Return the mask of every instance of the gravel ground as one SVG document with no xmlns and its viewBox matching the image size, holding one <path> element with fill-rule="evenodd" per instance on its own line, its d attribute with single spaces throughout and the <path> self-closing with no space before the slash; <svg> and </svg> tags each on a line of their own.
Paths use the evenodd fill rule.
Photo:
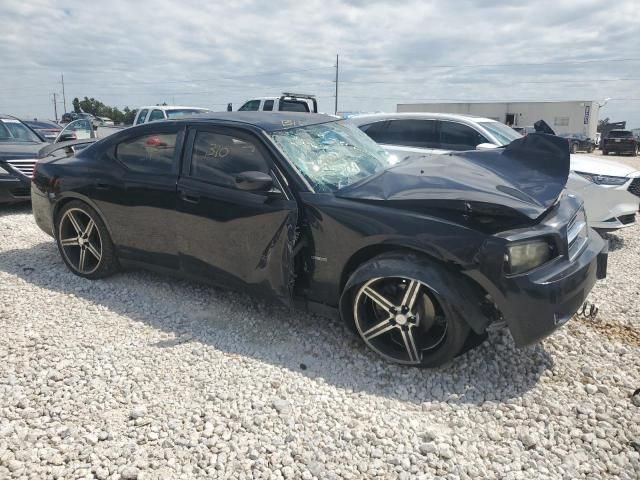
<svg viewBox="0 0 640 480">
<path fill-rule="evenodd" d="M 495 331 L 482 346 L 434 372 L 389 365 L 368 352 L 340 323 L 270 305 L 239 294 L 143 272 L 127 272 L 96 283 L 80 279 L 65 269 L 52 240 L 38 230 L 27 207 L 0 207 L 0 478 L 123 479 L 188 478 L 376 478 L 635 479 L 640 477 L 640 454 L 632 444 L 640 441 L 640 398 L 630 396 L 640 383 L 640 226 L 613 236 L 608 279 L 597 286 L 590 299 L 601 308 L 596 320 L 575 319 L 540 345 L 517 351 L 508 333 Z"/>
</svg>

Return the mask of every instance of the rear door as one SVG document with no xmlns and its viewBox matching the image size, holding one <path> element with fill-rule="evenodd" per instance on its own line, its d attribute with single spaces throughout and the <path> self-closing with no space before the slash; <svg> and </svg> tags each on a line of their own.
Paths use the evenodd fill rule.
<svg viewBox="0 0 640 480">
<path fill-rule="evenodd" d="M 179 268 L 175 226 L 176 190 L 178 167 L 184 135 L 184 127 L 177 125 L 155 125 L 152 131 L 148 128 L 139 133 L 124 138 L 108 150 L 107 154 L 113 161 L 100 163 L 101 172 L 94 172 L 94 183 L 88 196 L 93 199 L 104 214 L 120 257 L 126 260 L 147 263 L 174 270 Z"/>
<path fill-rule="evenodd" d="M 284 181 L 269 151 L 261 139 L 245 130 L 226 127 L 196 127 L 189 131 L 183 166 L 178 183 L 178 245 L 181 267 L 188 274 L 234 288 L 248 289 L 273 295 L 289 303 L 293 279 L 293 245 L 295 240 L 298 208 L 294 198 L 284 185 Z M 243 191 L 236 187 L 236 175 L 246 171 L 258 171 L 271 175 L 274 180 L 274 187 L 270 192 Z"/>
</svg>

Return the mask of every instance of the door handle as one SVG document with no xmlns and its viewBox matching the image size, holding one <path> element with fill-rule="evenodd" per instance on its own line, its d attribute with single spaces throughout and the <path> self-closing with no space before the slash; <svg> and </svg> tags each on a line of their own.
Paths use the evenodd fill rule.
<svg viewBox="0 0 640 480">
<path fill-rule="evenodd" d="M 200 199 L 199 195 L 188 194 L 185 192 L 180 192 L 180 195 L 181 199 L 189 203 L 193 203 L 195 204 L 199 203 Z"/>
</svg>

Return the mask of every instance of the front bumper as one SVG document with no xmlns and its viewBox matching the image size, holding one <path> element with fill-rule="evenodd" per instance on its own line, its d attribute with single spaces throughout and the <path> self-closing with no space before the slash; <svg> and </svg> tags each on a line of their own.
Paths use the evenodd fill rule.
<svg viewBox="0 0 640 480">
<path fill-rule="evenodd" d="M 596 281 L 606 277 L 608 246 L 594 230 L 590 229 L 588 243 L 580 255 L 571 262 L 557 262 L 566 264 L 560 267 L 551 262 L 549 266 L 536 269 L 533 273 L 512 278 L 505 282 L 505 299 L 507 303 L 500 306 L 516 345 L 525 345 L 537 342 L 550 334 L 569 320 L 583 304 Z"/>
<path fill-rule="evenodd" d="M 640 198 L 628 190 L 630 182 L 620 186 L 598 185 L 589 181 L 579 182 L 570 177 L 567 186 L 571 192 L 576 193 L 584 200 L 584 205 L 590 226 L 595 229 L 614 230 L 631 226 L 635 223 L 635 216 L 639 209 Z"/>
<path fill-rule="evenodd" d="M 0 178 L 0 204 L 14 203 L 18 202 L 27 201 L 30 199 L 30 183 L 28 180 L 11 176 L 2 175 Z"/>
<path fill-rule="evenodd" d="M 483 286 L 504 318 L 515 342 L 519 346 L 532 344 L 549 335 L 569 320 L 578 310 L 586 299 L 596 281 L 606 277 L 608 248 L 606 243 L 592 228 L 588 228 L 586 240 L 580 250 L 570 259 L 570 251 L 559 249 L 558 256 L 545 264 L 526 273 L 517 275 L 506 275 L 493 266 L 491 270 L 483 269 L 468 272 L 469 276 Z M 563 201 L 555 213 L 538 226 L 537 230 L 548 238 L 566 239 L 566 226 L 575 214 L 575 197 L 569 201 Z M 485 253 L 486 264 L 500 264 L 505 245 L 496 242 L 488 247 Z M 505 239 L 512 242 L 514 235 L 505 235 Z"/>
</svg>

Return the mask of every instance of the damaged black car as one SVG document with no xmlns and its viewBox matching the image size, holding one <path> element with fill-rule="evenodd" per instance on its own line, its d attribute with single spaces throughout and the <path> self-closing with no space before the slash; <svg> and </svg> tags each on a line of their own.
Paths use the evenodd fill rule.
<svg viewBox="0 0 640 480">
<path fill-rule="evenodd" d="M 603 240 L 588 227 L 581 199 L 563 192 L 569 170 L 569 150 L 566 140 L 537 133 L 515 141 L 505 148 L 408 159 L 394 165 L 381 148 L 356 128 L 330 116 L 292 113 L 232 112 L 140 125 L 111 135 L 74 154 L 43 157 L 37 164 L 32 184 L 33 211 L 38 226 L 55 238 L 63 261 L 73 273 L 89 279 L 102 278 L 124 268 L 141 266 L 277 298 L 286 303 L 326 315 L 340 315 L 371 349 L 392 362 L 429 367 L 446 363 L 482 336 L 491 324 L 506 324 L 518 346 L 537 342 L 569 320 L 582 304 L 597 279 L 605 277 L 607 252 Z"/>
</svg>

